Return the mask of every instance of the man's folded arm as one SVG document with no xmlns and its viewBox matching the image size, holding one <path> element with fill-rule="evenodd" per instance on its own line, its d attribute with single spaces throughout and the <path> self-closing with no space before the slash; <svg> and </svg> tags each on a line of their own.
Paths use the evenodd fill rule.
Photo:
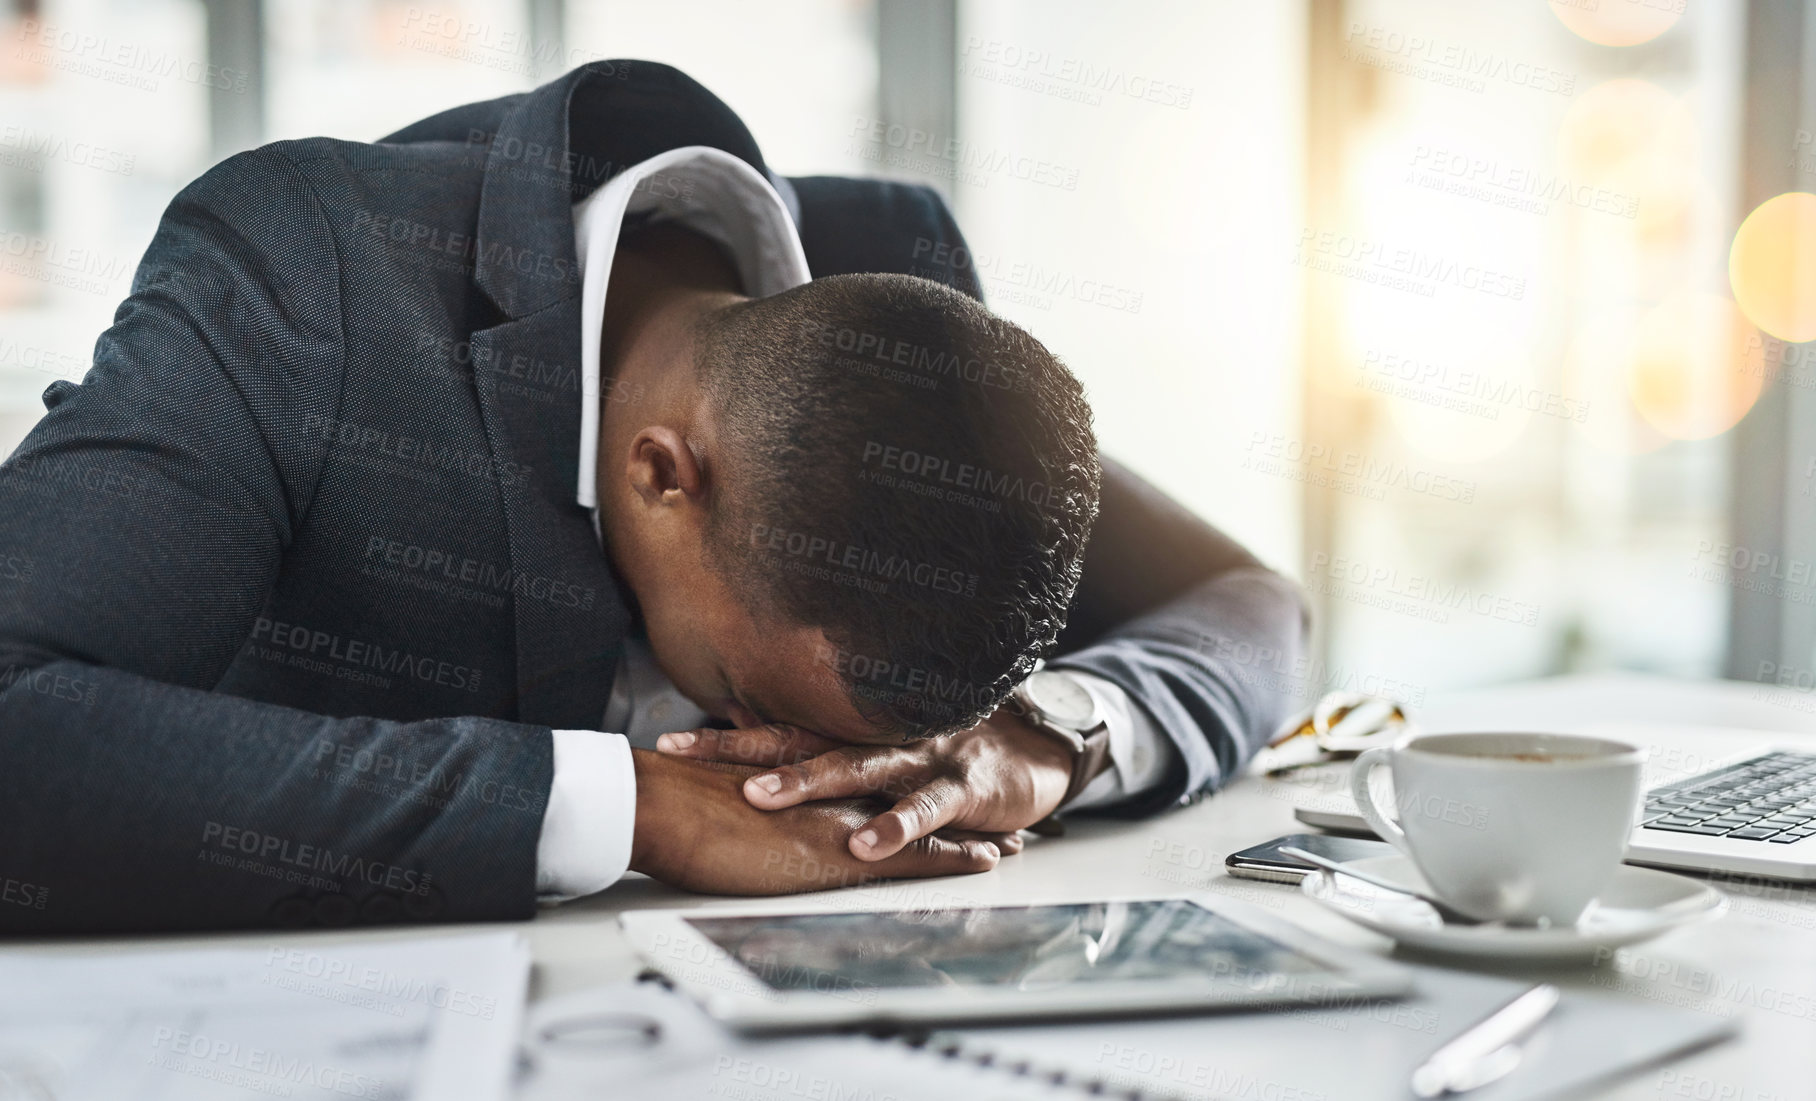
<svg viewBox="0 0 1816 1101">
<path fill-rule="evenodd" d="M 1234 776 L 1296 706 L 1295 678 L 1308 627 L 1306 607 L 1297 585 L 1268 569 L 1237 544 L 1119 464 L 1105 458 L 1100 514 L 1086 551 L 1083 577 L 1053 667 L 1084 673 L 1122 692 L 1131 714 L 1129 740 L 1165 738 L 1169 768 L 1147 770 L 1151 783 L 1134 790 L 1111 779 L 1073 804 L 1130 816 L 1149 813 L 1211 791 Z M 1104 786 L 1119 798 L 1106 799 Z"/>
<path fill-rule="evenodd" d="M 101 931 L 525 918 L 534 911 L 536 856 L 554 766 L 549 728 L 484 718 L 440 718 L 415 722 L 330 717 L 211 692 L 242 646 L 276 581 L 284 550 L 308 509 L 323 460 L 321 434 L 300 430 L 310 417 L 332 416 L 344 369 L 340 285 L 333 234 L 306 180 L 284 153 L 268 147 L 218 165 L 174 200 L 83 385 L 56 383 L 45 393 L 48 414 L 0 469 L 0 877 L 32 888 L 30 905 L 0 903 L 0 931 Z M 396 764 L 386 781 L 374 781 L 379 764 Z"/>
</svg>

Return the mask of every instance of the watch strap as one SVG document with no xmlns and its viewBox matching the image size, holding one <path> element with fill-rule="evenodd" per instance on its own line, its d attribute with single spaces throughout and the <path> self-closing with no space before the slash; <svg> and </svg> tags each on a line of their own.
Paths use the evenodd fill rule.
<svg viewBox="0 0 1816 1101">
<path fill-rule="evenodd" d="M 1083 736 L 1083 748 L 1073 763 L 1071 780 L 1059 804 L 1061 810 L 1074 800 L 1087 786 L 1110 766 L 1111 747 L 1108 724 L 1101 723 Z"/>
<path fill-rule="evenodd" d="M 1066 831 L 1064 821 L 1059 816 L 1070 803 L 1098 776 L 1110 766 L 1110 742 L 1107 724 L 1101 724 L 1084 736 L 1084 748 L 1074 762 L 1072 776 L 1067 789 L 1053 813 L 1025 828 L 1028 832 L 1045 837 L 1063 836 Z"/>
</svg>

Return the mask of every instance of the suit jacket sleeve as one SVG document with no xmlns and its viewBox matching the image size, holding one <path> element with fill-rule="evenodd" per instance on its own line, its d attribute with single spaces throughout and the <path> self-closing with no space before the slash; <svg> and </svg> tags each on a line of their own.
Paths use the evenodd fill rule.
<svg viewBox="0 0 1816 1101">
<path fill-rule="evenodd" d="M 1134 817 L 1200 797 L 1234 777 L 1294 708 L 1292 686 L 1310 622 L 1299 587 L 1261 564 L 1243 548 L 1113 460 L 1104 459 L 1100 514 L 1085 555 L 1084 572 L 1053 667 L 1081 669 L 1120 685 L 1152 718 L 1179 751 L 1179 765 L 1158 785 L 1104 811 Z"/>
<path fill-rule="evenodd" d="M 44 395 L 49 412 L 0 470 L 0 878 L 31 887 L 28 905 L 0 902 L 0 931 L 104 931 L 525 918 L 534 911 L 535 853 L 552 776 L 549 729 L 478 717 L 406 722 L 328 717 L 210 692 L 248 638 L 305 514 L 324 458 L 322 441 L 297 428 L 303 411 L 335 401 L 345 363 L 338 263 L 333 234 L 307 181 L 285 154 L 269 147 L 225 161 L 174 199 L 82 386 L 57 382 Z M 398 761 L 440 780 L 432 799 L 369 791 L 342 765 L 351 753 L 368 762 Z"/>
</svg>

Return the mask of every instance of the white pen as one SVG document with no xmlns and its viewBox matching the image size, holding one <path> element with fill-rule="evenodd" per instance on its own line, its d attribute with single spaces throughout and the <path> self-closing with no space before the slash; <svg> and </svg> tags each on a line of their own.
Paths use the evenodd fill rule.
<svg viewBox="0 0 1816 1101">
<path fill-rule="evenodd" d="M 1413 1072 L 1411 1086 L 1416 1097 L 1435 1098 L 1474 1090 L 1502 1078 L 1518 1064 L 1522 1054 L 1520 1043 L 1543 1022 L 1561 1000 L 1558 987 L 1541 983 L 1530 988 L 1439 1048 Z"/>
</svg>

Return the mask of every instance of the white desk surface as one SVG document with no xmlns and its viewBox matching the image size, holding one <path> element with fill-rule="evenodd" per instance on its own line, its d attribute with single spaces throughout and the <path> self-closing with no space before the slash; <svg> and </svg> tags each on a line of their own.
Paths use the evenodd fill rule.
<svg viewBox="0 0 1816 1101">
<path fill-rule="evenodd" d="M 1816 1097 L 1816 887 L 1728 884 L 1733 903 L 1725 917 L 1625 951 L 1614 969 L 1553 971 L 1546 976 L 1567 986 L 1619 985 L 1621 990 L 1740 1019 L 1739 1038 L 1631 1078 L 1605 1096 L 1656 1101 L 1785 1101 Z M 1334 788 L 1334 779 L 1267 781 L 1247 778 L 1193 807 L 1143 821 L 1078 821 L 1066 838 L 1036 841 L 986 875 L 894 883 L 796 897 L 802 905 L 833 908 L 885 900 L 918 906 L 1021 901 L 1096 893 L 1131 894 L 1207 889 L 1258 904 L 1325 937 L 1374 950 L 1389 950 L 1388 942 L 1315 907 L 1293 887 L 1226 877 L 1221 864 L 1226 853 L 1302 829 L 1291 816 L 1294 804 Z M 1807 735 L 1816 746 L 1816 694 L 1730 682 L 1689 682 L 1633 675 L 1602 675 L 1544 680 L 1433 699 L 1420 715 L 1424 729 L 1570 730 L 1605 722 L 1657 724 L 1666 736 L 1674 725 L 1721 726 Z M 544 911 L 525 925 L 537 964 L 531 997 L 543 998 L 633 976 L 641 967 L 617 929 L 616 916 L 627 909 L 723 905 L 634 875 L 598 896 Z M 373 937 L 419 937 L 496 925 L 309 933 L 15 941 L 6 950 L 92 953 L 123 947 L 304 944 Z M 1307 1053 L 1282 1050 L 1283 1066 Z"/>
</svg>

